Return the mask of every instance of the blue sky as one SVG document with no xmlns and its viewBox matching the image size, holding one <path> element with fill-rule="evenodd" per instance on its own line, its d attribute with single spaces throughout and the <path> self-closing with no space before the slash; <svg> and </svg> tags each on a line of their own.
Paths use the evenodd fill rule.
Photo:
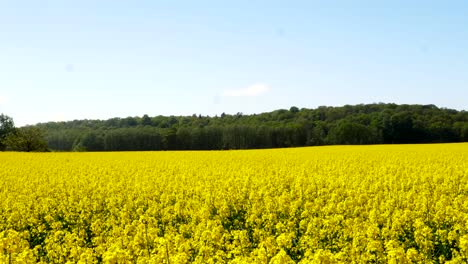
<svg viewBox="0 0 468 264">
<path fill-rule="evenodd" d="M 110 0 L 50 1 L 16 0 L 0 2 L 0 111 L 13 117 L 17 125 L 33 124 L 38 122 L 150 115 L 218 115 L 222 113 L 257 113 L 293 106 L 313 108 L 318 106 L 381 102 L 433 104 L 443 107 L 468 110 L 468 1 L 246 1 L 124 1 Z"/>
</svg>

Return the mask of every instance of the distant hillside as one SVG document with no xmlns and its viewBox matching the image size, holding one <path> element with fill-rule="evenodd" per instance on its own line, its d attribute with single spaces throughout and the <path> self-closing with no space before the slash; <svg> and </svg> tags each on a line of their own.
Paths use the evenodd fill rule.
<svg viewBox="0 0 468 264">
<path fill-rule="evenodd" d="M 61 151 L 83 150 L 94 151 L 161 150 L 205 150 L 228 149 L 271 148 L 339 144 L 374 144 L 452 142 L 468 142 L 468 112 L 442 108 L 431 105 L 381 104 L 349 105 L 341 107 L 321 107 L 311 109 L 292 107 L 288 110 L 282 109 L 266 113 L 247 115 L 240 113 L 235 115 L 207 116 L 169 116 L 113 118 L 106 120 L 78 120 L 67 122 L 52 122 L 36 125 L 46 130 L 49 147 L 54 150 Z"/>
</svg>

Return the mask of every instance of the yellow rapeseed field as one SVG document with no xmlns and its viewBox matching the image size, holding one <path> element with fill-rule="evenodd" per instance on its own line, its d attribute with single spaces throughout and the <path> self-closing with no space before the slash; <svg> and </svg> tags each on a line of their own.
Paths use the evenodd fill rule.
<svg viewBox="0 0 468 264">
<path fill-rule="evenodd" d="M 320 147 L 268 150 L 174 152 L 54 153 L 0 153 L 0 263 L 10 263 L 261 263 L 466 263 L 468 259 L 468 143 L 458 144 Z"/>
</svg>

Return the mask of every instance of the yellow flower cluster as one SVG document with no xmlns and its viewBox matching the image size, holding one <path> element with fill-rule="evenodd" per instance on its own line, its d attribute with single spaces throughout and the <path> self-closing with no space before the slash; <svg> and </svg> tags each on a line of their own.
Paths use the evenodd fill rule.
<svg viewBox="0 0 468 264">
<path fill-rule="evenodd" d="M 0 153 L 0 263 L 266 263 L 466 263 L 468 259 L 468 143 L 455 144 L 374 146 L 340 146 L 269 150 L 174 152 L 69 153 Z"/>
</svg>

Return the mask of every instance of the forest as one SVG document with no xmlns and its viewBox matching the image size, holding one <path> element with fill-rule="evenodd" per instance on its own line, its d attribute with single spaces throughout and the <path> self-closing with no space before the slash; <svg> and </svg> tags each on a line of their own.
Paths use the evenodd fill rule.
<svg viewBox="0 0 468 264">
<path fill-rule="evenodd" d="M 140 117 L 113 118 L 106 120 L 77 120 L 65 122 L 55 122 L 41 123 L 34 126 L 44 132 L 49 149 L 56 151 L 98 151 L 205 150 L 250 149 L 330 145 L 427 143 L 458 142 L 468 142 L 468 112 L 442 108 L 432 105 L 404 105 L 379 103 L 375 104 L 347 105 L 340 107 L 331 107 L 323 106 L 313 109 L 293 107 L 259 114 L 246 115 L 239 113 L 233 115 L 227 114 L 212 117 L 199 115 L 185 116 L 152 116 L 144 115 Z"/>
</svg>

